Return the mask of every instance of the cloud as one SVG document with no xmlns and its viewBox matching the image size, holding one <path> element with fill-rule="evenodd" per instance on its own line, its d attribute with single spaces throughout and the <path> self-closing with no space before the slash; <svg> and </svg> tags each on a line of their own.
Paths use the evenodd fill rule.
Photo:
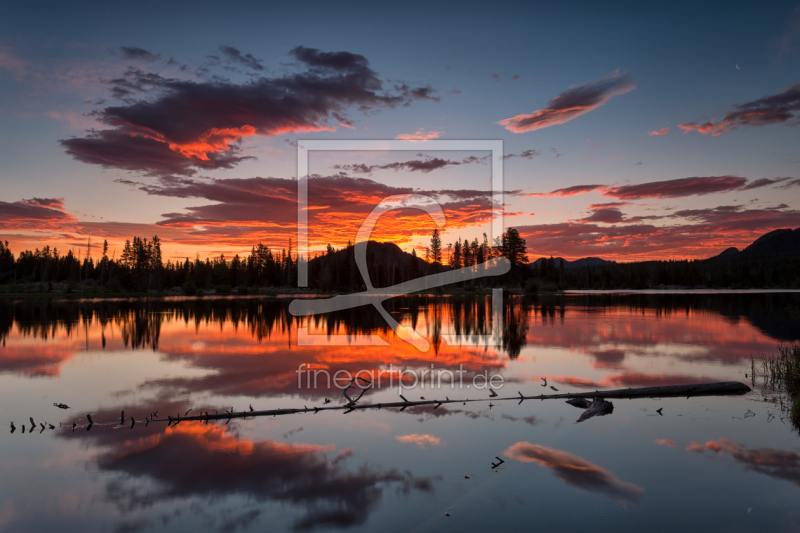
<svg viewBox="0 0 800 533">
<path fill-rule="evenodd" d="M 62 145 L 73 158 L 84 163 L 98 165 L 104 168 L 127 170 L 153 176 L 184 175 L 194 175 L 197 169 L 210 170 L 223 168 L 230 169 L 240 162 L 251 157 L 239 155 L 238 146 L 228 145 L 225 153 L 206 153 L 205 158 L 182 153 L 178 150 L 173 150 L 167 143 L 145 136 L 126 133 L 118 130 L 94 131 L 85 137 L 69 139 L 60 141 Z"/>
<path fill-rule="evenodd" d="M 159 225 L 174 228 L 184 228 L 187 232 L 184 242 L 219 242 L 247 246 L 264 238 L 265 233 L 286 243 L 296 231 L 297 209 L 296 197 L 297 183 L 295 179 L 266 177 L 243 179 L 201 179 L 174 177 L 160 179 L 156 184 L 139 186 L 141 190 L 152 195 L 177 198 L 198 198 L 213 202 L 187 207 L 185 211 L 164 213 Z M 492 205 L 493 191 L 464 189 L 426 190 L 392 186 L 365 178 L 340 174 L 332 176 L 313 176 L 308 179 L 309 203 L 314 209 L 309 210 L 310 242 L 323 245 L 330 243 L 339 247 L 354 238 L 365 217 L 381 201 L 388 196 L 422 194 L 436 199 L 445 212 L 449 227 L 456 228 L 487 222 L 495 215 Z M 430 233 L 432 221 L 410 205 L 408 210 L 394 211 L 383 215 L 372 238 L 394 242 L 399 245 L 409 242 L 410 236 Z M 432 160 L 430 166 L 417 168 L 421 172 L 433 168 L 440 163 Z M 505 193 L 514 196 L 521 191 L 510 190 Z M 203 230 L 195 230 L 194 226 L 203 226 Z"/>
<path fill-rule="evenodd" d="M 544 197 L 566 197 L 590 192 L 604 188 L 605 186 L 596 184 L 594 185 L 578 185 L 555 190 L 548 193 L 528 193 L 527 196 Z"/>
<path fill-rule="evenodd" d="M 662 136 L 672 130 L 670 129 L 665 127 L 658 130 L 652 131 L 647 134 L 651 137 L 656 136 Z"/>
<path fill-rule="evenodd" d="M 592 214 L 580 220 L 582 222 L 599 222 L 608 224 L 625 223 L 635 223 L 647 220 L 653 220 L 663 218 L 660 216 L 640 216 L 628 217 L 622 213 L 618 206 L 626 204 L 623 202 L 611 202 L 604 204 L 592 204 L 589 208 Z"/>
<path fill-rule="evenodd" d="M 710 440 L 703 444 L 699 444 L 693 441 L 685 450 L 700 453 L 708 451 L 718 454 L 727 453 L 731 455 L 736 462 L 744 465 L 745 470 L 757 472 L 772 477 L 785 480 L 800 486 L 800 453 L 766 447 L 758 448 L 751 448 L 727 438 L 721 438 L 716 441 Z"/>
<path fill-rule="evenodd" d="M 404 140 L 430 140 L 435 139 L 440 137 L 444 133 L 441 131 L 425 131 L 424 128 L 419 128 L 415 133 L 411 134 L 400 134 L 395 137 L 395 139 Z"/>
<path fill-rule="evenodd" d="M 745 191 L 772 185 L 784 182 L 792 178 L 787 177 L 782 178 L 777 178 L 773 179 L 765 178 L 761 178 L 753 181 L 742 187 L 741 190 Z"/>
<path fill-rule="evenodd" d="M 697 196 L 730 191 L 738 189 L 747 183 L 747 179 L 735 176 L 712 176 L 710 177 L 694 177 L 652 182 L 642 184 L 617 187 L 610 187 L 604 190 L 603 196 L 625 199 L 660 198 L 677 198 L 696 195 Z"/>
<path fill-rule="evenodd" d="M 581 490 L 602 496 L 623 503 L 637 503 L 641 498 L 644 489 L 634 484 L 621 481 L 610 472 L 578 456 L 571 453 L 523 441 L 512 445 L 503 454 L 511 458 L 523 462 L 532 462 L 553 470 L 556 476 L 576 490 Z"/>
<path fill-rule="evenodd" d="M 441 444 L 441 439 L 437 437 L 427 434 L 408 434 L 410 435 L 396 436 L 396 438 L 399 442 L 408 443 L 412 443 L 416 444 L 422 448 L 424 448 L 428 445 L 437 446 Z"/>
<path fill-rule="evenodd" d="M 37 206 L 52 209 L 56 209 L 63 212 L 65 208 L 64 203 L 64 198 L 41 198 L 35 197 L 31 199 L 23 199 L 21 203 L 32 206 Z"/>
<path fill-rule="evenodd" d="M 775 229 L 800 226 L 800 211 L 781 206 L 761 209 L 746 209 L 741 206 L 719 206 L 714 208 L 677 211 L 663 218 L 677 221 L 673 224 L 658 225 L 637 223 L 604 225 L 582 221 L 534 225 L 520 225 L 516 227 L 530 249 L 551 255 L 569 258 L 593 256 L 630 261 L 651 259 L 690 258 L 705 258 L 710 255 L 709 250 L 723 250 L 731 246 L 744 247 L 765 233 Z"/>
<path fill-rule="evenodd" d="M 596 191 L 607 197 L 629 200 L 651 198 L 679 198 L 691 196 L 696 196 L 735 191 L 745 191 L 785 182 L 792 178 L 762 178 L 751 181 L 743 177 L 729 175 L 725 176 L 690 177 L 622 186 L 612 186 L 596 184 L 588 185 L 578 185 L 555 190 L 547 193 L 527 193 L 526 196 L 543 197 L 558 197 L 571 196 Z M 794 180 L 785 185 L 800 183 L 800 180 Z"/>
<path fill-rule="evenodd" d="M 4 230 L 57 230 L 61 231 L 74 228 L 78 222 L 76 218 L 64 211 L 63 198 L 35 198 L 16 202 L 8 202 L 0 201 L 0 224 Z"/>
<path fill-rule="evenodd" d="M 704 123 L 689 122 L 677 126 L 686 133 L 696 131 L 714 136 L 718 136 L 745 126 L 756 127 L 782 123 L 795 124 L 800 110 L 800 84 L 795 84 L 772 96 L 733 106 L 733 110 L 729 112 L 720 120 L 715 122 L 711 120 Z"/>
<path fill-rule="evenodd" d="M 160 59 L 160 54 L 155 54 L 148 50 L 138 47 L 126 46 L 118 47 L 118 53 L 123 59 L 130 60 L 139 60 L 152 62 Z"/>
<path fill-rule="evenodd" d="M 663 438 L 659 439 L 656 439 L 655 443 L 661 445 L 668 446 L 666 447 L 672 448 L 676 446 L 675 442 L 671 439 Z"/>
<path fill-rule="evenodd" d="M 27 62 L 15 54 L 12 48 L 3 46 L 0 46 L 0 70 L 5 70 L 17 81 L 21 81 L 28 72 L 28 66 Z"/>
<path fill-rule="evenodd" d="M 230 62 L 237 63 L 257 71 L 263 71 L 265 68 L 261 60 L 255 58 L 252 54 L 248 53 L 243 54 L 241 51 L 236 48 L 229 46 L 220 46 L 220 50 Z"/>
<path fill-rule="evenodd" d="M 800 186 L 800 178 L 796 178 L 776 188 L 779 189 L 787 189 Z"/>
<path fill-rule="evenodd" d="M 568 89 L 548 102 L 547 107 L 528 114 L 522 114 L 497 122 L 508 130 L 517 133 L 523 133 L 565 123 L 602 106 L 614 96 L 624 94 L 636 88 L 632 78 L 629 74 L 621 74 L 617 71 L 600 80 Z"/>
<path fill-rule="evenodd" d="M 199 169 L 230 168 L 244 159 L 239 153 L 241 139 L 255 135 L 272 136 L 288 133 L 303 133 L 335 130 L 337 124 L 352 126 L 346 114 L 351 109 L 366 113 L 407 105 L 416 100 L 438 100 L 431 87 L 410 87 L 404 84 L 386 90 L 378 74 L 370 69 L 364 56 L 347 52 L 328 53 L 298 46 L 290 52 L 306 69 L 276 77 L 261 77 L 239 84 L 225 80 L 201 80 L 173 79 L 135 69 L 128 70 L 123 77 L 107 81 L 113 95 L 124 100 L 124 104 L 106 107 L 96 112 L 97 120 L 108 129 L 90 132 L 87 136 L 59 141 L 68 153 L 81 162 L 154 175 L 192 175 Z"/>
<path fill-rule="evenodd" d="M 509 159 L 517 157 L 529 159 L 532 159 L 537 156 L 541 156 L 541 151 L 532 149 L 528 149 L 518 154 L 511 153 L 503 155 L 502 159 Z"/>
<path fill-rule="evenodd" d="M 370 174 L 376 170 L 406 170 L 412 172 L 416 171 L 425 173 L 451 166 L 456 166 L 468 164 L 483 163 L 488 159 L 488 156 L 480 157 L 474 156 L 470 156 L 460 161 L 457 161 L 435 157 L 429 157 L 421 159 L 370 165 L 363 164 L 337 164 L 332 167 L 336 170 L 349 171 L 357 173 L 366 173 Z"/>
</svg>

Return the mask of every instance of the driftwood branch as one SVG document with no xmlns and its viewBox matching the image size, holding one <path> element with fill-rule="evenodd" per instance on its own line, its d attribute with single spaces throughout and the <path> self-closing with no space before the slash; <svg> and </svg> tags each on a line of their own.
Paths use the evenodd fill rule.
<svg viewBox="0 0 800 533">
<path fill-rule="evenodd" d="M 544 400 L 561 399 L 572 400 L 581 399 L 593 401 L 597 399 L 619 399 L 712 396 L 741 395 L 751 391 L 750 387 L 740 382 L 718 382 L 712 383 L 621 389 L 575 393 L 544 394 L 533 396 L 525 396 L 518 391 L 518 396 L 484 398 L 486 399 L 432 400 L 408 401 L 401 395 L 404 401 L 372 404 L 360 404 L 350 403 L 339 406 L 332 406 L 274 409 L 270 410 L 237 412 L 227 411 L 223 414 L 204 414 L 180 417 L 169 417 L 165 419 L 152 419 L 153 422 L 161 422 L 178 423 L 184 421 L 230 420 L 236 418 L 249 418 L 269 416 L 275 416 L 324 411 L 342 411 L 346 414 L 356 410 L 369 409 L 396 408 L 403 410 L 408 407 L 431 405 L 437 408 L 443 404 L 491 401 L 495 402 L 512 400 L 520 402 L 527 400 Z"/>
</svg>

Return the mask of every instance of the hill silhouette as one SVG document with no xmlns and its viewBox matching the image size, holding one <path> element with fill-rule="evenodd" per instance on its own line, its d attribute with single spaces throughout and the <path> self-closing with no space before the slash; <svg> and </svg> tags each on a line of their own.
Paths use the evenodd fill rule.
<svg viewBox="0 0 800 533">
<path fill-rule="evenodd" d="M 795 229 L 778 229 L 765 234 L 760 237 L 741 251 L 734 247 L 728 248 L 716 257 L 735 257 L 743 255 L 748 256 L 793 253 L 800 253 L 800 228 Z"/>
</svg>

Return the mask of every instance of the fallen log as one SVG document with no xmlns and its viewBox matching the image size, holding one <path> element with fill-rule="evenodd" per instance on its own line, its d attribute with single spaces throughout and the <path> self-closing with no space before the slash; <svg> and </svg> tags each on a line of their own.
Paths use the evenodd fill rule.
<svg viewBox="0 0 800 533">
<path fill-rule="evenodd" d="M 227 420 L 241 418 L 249 418 L 307 413 L 317 413 L 321 411 L 343 411 L 347 413 L 357 410 L 368 409 L 399 408 L 404 409 L 408 407 L 432 405 L 437 407 L 444 404 L 490 401 L 494 402 L 514 400 L 520 402 L 525 400 L 572 399 L 586 399 L 590 400 L 608 398 L 618 399 L 711 396 L 742 395 L 752 390 L 749 386 L 739 382 L 718 382 L 687 385 L 660 386 L 574 393 L 544 394 L 532 396 L 525 396 L 520 393 L 516 396 L 508 397 L 495 397 L 482 399 L 438 400 L 403 401 L 383 403 L 361 404 L 350 403 L 345 405 L 295 408 L 236 412 L 230 411 L 220 414 L 207 414 L 161 419 L 155 419 L 150 421 L 176 424 L 185 421 Z"/>
<path fill-rule="evenodd" d="M 579 423 L 595 416 L 604 416 L 613 413 L 613 403 L 596 397 L 588 408 L 580 416 L 575 423 Z"/>
</svg>

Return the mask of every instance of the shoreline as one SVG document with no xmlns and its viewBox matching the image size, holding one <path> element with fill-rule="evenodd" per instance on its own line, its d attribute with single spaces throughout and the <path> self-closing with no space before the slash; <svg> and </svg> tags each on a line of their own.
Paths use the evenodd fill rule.
<svg viewBox="0 0 800 533">
<path fill-rule="evenodd" d="M 0 300 L 19 299 L 51 299 L 77 301 L 84 300 L 94 301 L 101 300 L 119 301 L 137 299 L 153 299 L 178 301 L 189 300 L 204 300 L 274 298 L 320 298 L 351 294 L 346 292 L 333 292 L 277 290 L 244 294 L 231 293 L 223 294 L 212 293 L 189 295 L 170 293 L 83 293 L 79 292 L 67 293 L 28 292 L 14 293 L 0 293 Z M 688 289 L 569 289 L 560 291 L 525 294 L 521 289 L 504 289 L 509 295 L 526 296 L 541 296 L 618 295 L 638 294 L 645 295 L 694 294 L 800 294 L 800 289 Z M 443 291 L 439 293 L 411 293 L 407 295 L 398 295 L 393 297 L 412 296 L 421 297 L 464 296 L 491 296 L 492 292 L 488 291 Z"/>
</svg>

